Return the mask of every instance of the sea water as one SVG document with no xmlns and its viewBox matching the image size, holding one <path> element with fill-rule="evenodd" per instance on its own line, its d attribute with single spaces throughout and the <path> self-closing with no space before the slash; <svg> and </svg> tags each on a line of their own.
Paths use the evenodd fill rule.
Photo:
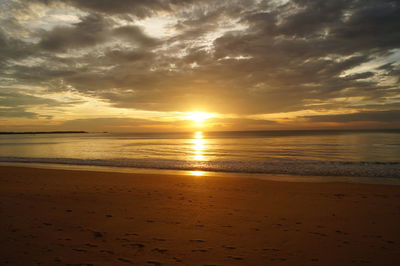
<svg viewBox="0 0 400 266">
<path fill-rule="evenodd" d="M 48 134 L 0 135 L 0 162 L 15 163 L 39 163 L 65 165 L 98 166 L 176 170 L 272 174 L 288 174 L 308 176 L 344 176 L 357 177 L 400 178 L 400 130 L 395 130 L 373 131 L 258 131 L 236 132 L 204 132 L 198 131 L 183 133 L 124 133 Z"/>
</svg>

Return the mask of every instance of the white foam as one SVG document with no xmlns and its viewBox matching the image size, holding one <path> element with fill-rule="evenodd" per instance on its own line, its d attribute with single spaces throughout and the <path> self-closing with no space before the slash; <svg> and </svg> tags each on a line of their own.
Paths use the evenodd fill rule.
<svg viewBox="0 0 400 266">
<path fill-rule="evenodd" d="M 271 160 L 255 161 L 223 160 L 208 161 L 173 160 L 167 159 L 145 159 L 141 158 L 135 159 L 125 158 L 103 159 L 54 158 L 7 157 L 0 157 L 0 162 L 33 163 L 58 164 L 74 165 L 97 166 L 159 169 L 178 170 L 198 170 L 220 172 L 254 173 L 306 175 L 315 176 L 340 176 L 363 177 L 373 177 L 400 178 L 400 162 L 362 162 L 340 161 L 285 160 L 275 161 Z"/>
</svg>

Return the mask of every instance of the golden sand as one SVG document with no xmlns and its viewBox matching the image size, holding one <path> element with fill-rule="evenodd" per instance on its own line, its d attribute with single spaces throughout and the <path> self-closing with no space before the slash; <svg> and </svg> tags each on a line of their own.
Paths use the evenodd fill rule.
<svg viewBox="0 0 400 266">
<path fill-rule="evenodd" d="M 0 265 L 306 265 L 336 266 L 341 265 L 400 265 L 400 186 L 334 183 L 311 183 L 277 182 L 243 178 L 176 176 L 40 169 L 17 167 L 0 167 Z"/>
</svg>

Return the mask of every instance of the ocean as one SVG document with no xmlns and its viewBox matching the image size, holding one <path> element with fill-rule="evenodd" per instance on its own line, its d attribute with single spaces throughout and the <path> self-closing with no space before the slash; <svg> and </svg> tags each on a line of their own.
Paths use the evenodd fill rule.
<svg viewBox="0 0 400 266">
<path fill-rule="evenodd" d="M 120 133 L 54 134 L 0 135 L 0 163 L 23 163 L 86 166 L 102 166 L 119 168 L 142 169 L 183 170 L 199 172 L 206 171 L 228 173 L 284 174 L 289 175 L 330 177 L 389 178 L 400 179 L 400 130 L 377 130 L 373 131 L 258 131 L 236 132 L 203 132 L 199 131 L 184 133 Z"/>
</svg>

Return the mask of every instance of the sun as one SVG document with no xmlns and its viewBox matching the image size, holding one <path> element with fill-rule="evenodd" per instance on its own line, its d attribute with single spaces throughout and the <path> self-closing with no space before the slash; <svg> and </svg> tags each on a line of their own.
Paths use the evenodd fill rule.
<svg viewBox="0 0 400 266">
<path fill-rule="evenodd" d="M 196 112 L 186 112 L 182 119 L 185 120 L 189 120 L 193 122 L 192 126 L 195 127 L 204 127 L 208 126 L 206 122 L 204 122 L 208 119 L 215 117 L 215 115 L 211 113 L 194 111 Z"/>
<path fill-rule="evenodd" d="M 186 120 L 191 120 L 197 123 L 201 123 L 206 120 L 210 118 L 214 117 L 214 115 L 209 113 L 201 112 L 190 112 L 183 118 Z"/>
</svg>

